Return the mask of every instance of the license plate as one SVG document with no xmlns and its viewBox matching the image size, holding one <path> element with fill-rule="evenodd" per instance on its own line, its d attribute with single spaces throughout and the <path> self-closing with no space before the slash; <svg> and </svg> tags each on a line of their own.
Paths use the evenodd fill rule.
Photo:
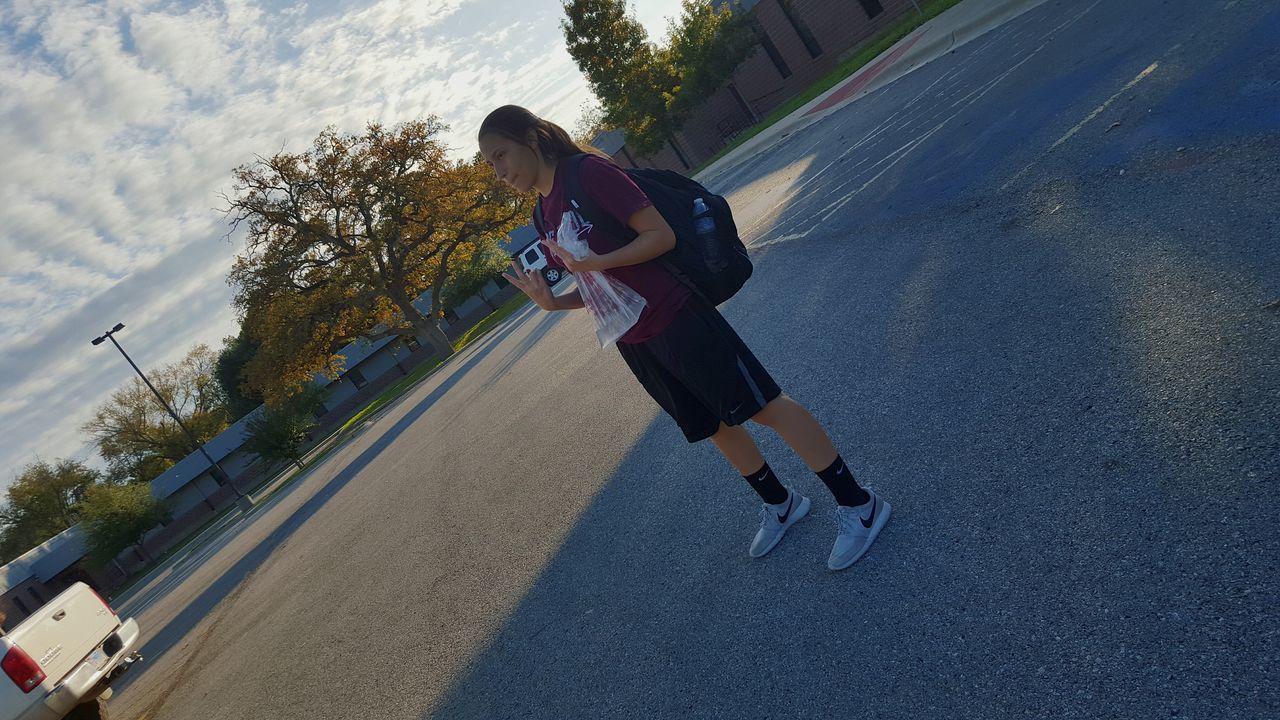
<svg viewBox="0 0 1280 720">
<path fill-rule="evenodd" d="M 107 665 L 111 658 L 107 655 L 103 649 L 99 648 L 93 651 L 89 657 L 88 662 L 97 669 L 100 670 Z"/>
</svg>

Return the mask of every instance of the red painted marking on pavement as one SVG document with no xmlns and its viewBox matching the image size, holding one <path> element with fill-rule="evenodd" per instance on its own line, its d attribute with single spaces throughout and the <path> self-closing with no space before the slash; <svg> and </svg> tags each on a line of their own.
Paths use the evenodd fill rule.
<svg viewBox="0 0 1280 720">
<path fill-rule="evenodd" d="M 925 33 L 921 33 L 869 67 L 862 73 L 851 80 L 816 106 L 805 113 L 808 115 L 828 109 L 848 99 L 861 90 L 885 70 L 913 45 L 922 38 Z"/>
</svg>

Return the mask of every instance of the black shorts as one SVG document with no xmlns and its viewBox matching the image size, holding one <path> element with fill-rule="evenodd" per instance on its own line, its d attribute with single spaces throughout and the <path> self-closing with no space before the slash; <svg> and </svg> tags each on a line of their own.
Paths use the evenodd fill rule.
<svg viewBox="0 0 1280 720">
<path fill-rule="evenodd" d="M 617 343 L 621 355 L 648 393 L 676 422 L 690 443 L 706 439 L 718 431 L 721 421 L 727 425 L 741 425 L 782 393 L 779 387 L 734 330 L 715 308 L 695 295 L 690 297 L 668 327 L 655 337 L 637 344 Z"/>
</svg>

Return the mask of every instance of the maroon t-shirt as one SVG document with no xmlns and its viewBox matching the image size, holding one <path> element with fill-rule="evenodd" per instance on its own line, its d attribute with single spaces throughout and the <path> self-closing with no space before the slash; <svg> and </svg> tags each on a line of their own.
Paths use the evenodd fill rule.
<svg viewBox="0 0 1280 720">
<path fill-rule="evenodd" d="M 682 307 L 691 291 L 672 275 L 660 261 L 652 260 L 637 264 L 604 271 L 632 289 L 647 301 L 636 324 L 618 340 L 625 343 L 638 343 L 653 337 L 664 330 Z M 625 227 L 634 213 L 652 205 L 651 201 L 620 168 L 603 158 L 590 154 L 580 162 L 580 179 L 582 188 L 602 211 L 606 212 Z M 628 238 L 612 236 L 606 228 L 591 227 L 570 205 L 566 193 L 564 180 L 571 157 L 559 162 L 550 194 L 542 199 L 544 229 L 553 240 L 567 210 L 578 217 L 572 220 L 593 253 L 601 255 L 614 251 L 629 242 Z M 543 243 L 549 265 L 564 268 L 559 259 Z"/>
</svg>

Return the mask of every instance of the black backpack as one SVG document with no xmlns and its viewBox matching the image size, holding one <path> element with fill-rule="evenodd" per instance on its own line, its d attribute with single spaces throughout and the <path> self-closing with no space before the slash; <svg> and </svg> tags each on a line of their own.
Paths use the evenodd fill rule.
<svg viewBox="0 0 1280 720">
<path fill-rule="evenodd" d="M 723 197 L 713 193 L 696 181 L 672 171 L 647 168 L 622 169 L 651 201 L 673 230 L 677 240 L 675 248 L 658 258 L 681 281 L 714 305 L 719 305 L 735 294 L 752 274 L 753 267 L 744 244 L 738 235 L 729 205 Z M 565 181 L 566 195 L 585 221 L 604 227 L 611 234 L 629 241 L 636 236 L 636 232 L 600 208 L 582 188 L 580 178 L 580 164 L 587 154 L 578 154 L 567 166 Z M 716 232 L 713 247 L 706 250 L 716 254 L 722 267 L 714 269 L 700 245 L 695 228 L 694 205 L 695 198 L 702 198 L 714 220 Z M 534 219 L 536 228 L 542 236 L 546 236 L 539 197 Z"/>
</svg>

